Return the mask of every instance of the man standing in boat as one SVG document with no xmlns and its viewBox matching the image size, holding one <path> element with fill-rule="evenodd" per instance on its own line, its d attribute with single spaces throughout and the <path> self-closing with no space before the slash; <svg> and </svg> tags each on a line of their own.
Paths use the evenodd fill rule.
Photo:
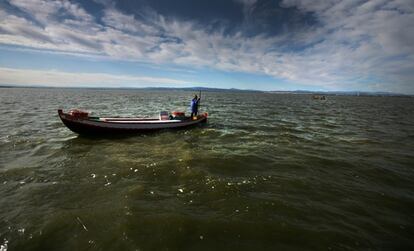
<svg viewBox="0 0 414 251">
<path fill-rule="evenodd" d="M 198 107 L 200 99 L 196 94 L 193 99 L 191 101 L 191 118 L 194 118 L 194 116 L 197 116 L 198 112 Z"/>
</svg>

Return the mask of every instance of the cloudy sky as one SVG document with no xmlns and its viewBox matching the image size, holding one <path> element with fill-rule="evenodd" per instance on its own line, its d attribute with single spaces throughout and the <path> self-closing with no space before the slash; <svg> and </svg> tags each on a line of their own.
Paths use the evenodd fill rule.
<svg viewBox="0 0 414 251">
<path fill-rule="evenodd" d="M 120 87 L 169 86 L 180 87 L 197 86 L 270 90 L 298 90 L 385 91 L 414 94 L 414 0 L 408 0 L 241 0 L 78 0 L 0 0 L 0 84 L 21 85 Z"/>
</svg>

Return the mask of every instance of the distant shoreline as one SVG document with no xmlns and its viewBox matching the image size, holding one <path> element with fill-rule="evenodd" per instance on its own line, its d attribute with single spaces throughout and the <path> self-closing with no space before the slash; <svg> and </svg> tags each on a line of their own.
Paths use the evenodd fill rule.
<svg viewBox="0 0 414 251">
<path fill-rule="evenodd" d="M 284 94 L 320 95 L 335 96 L 363 96 L 386 97 L 414 97 L 414 95 L 388 92 L 377 92 L 355 91 L 311 91 L 305 90 L 283 91 L 265 91 L 250 89 L 241 89 L 231 88 L 227 89 L 223 88 L 193 87 L 185 87 L 181 88 L 173 87 L 63 87 L 41 86 L 27 86 L 5 85 L 0 85 L 0 88 L 5 88 L 9 89 L 14 88 L 18 88 L 25 89 L 23 88 L 42 89 L 74 89 L 97 90 L 132 90 L 167 91 L 165 90 L 174 91 L 193 91 L 216 92 L 232 92 L 255 93 Z"/>
</svg>

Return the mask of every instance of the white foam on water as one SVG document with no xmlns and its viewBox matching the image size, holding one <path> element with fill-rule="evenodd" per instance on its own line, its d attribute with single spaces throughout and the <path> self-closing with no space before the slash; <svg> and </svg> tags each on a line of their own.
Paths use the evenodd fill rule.
<svg viewBox="0 0 414 251">
<path fill-rule="evenodd" d="M 8 247 L 8 240 L 6 239 L 5 238 L 3 244 L 0 244 L 0 251 L 7 251 Z"/>
</svg>

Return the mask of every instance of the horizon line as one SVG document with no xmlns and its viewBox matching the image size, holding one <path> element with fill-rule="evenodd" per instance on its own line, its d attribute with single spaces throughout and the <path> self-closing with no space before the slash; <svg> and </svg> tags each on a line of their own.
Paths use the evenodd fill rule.
<svg viewBox="0 0 414 251">
<path fill-rule="evenodd" d="M 235 88 L 226 88 L 206 87 L 202 86 L 182 87 L 168 87 L 156 86 L 148 87 L 150 86 L 142 87 L 106 87 L 78 86 L 74 87 L 70 86 L 59 86 L 37 85 L 16 85 L 0 84 L 0 88 L 31 88 L 48 89 L 46 88 L 55 89 L 79 89 L 112 90 L 130 90 L 157 89 L 162 90 L 162 89 L 190 91 L 190 90 L 199 91 L 225 91 L 232 92 L 230 91 L 239 92 L 253 92 L 272 93 L 276 93 L 309 94 L 328 94 L 335 95 L 335 94 L 356 96 L 360 95 L 362 96 L 366 95 L 371 96 L 395 96 L 414 97 L 414 94 L 405 94 L 393 92 L 381 91 L 345 91 L 337 90 L 333 91 L 311 90 L 266 90 L 249 89 Z"/>
</svg>

